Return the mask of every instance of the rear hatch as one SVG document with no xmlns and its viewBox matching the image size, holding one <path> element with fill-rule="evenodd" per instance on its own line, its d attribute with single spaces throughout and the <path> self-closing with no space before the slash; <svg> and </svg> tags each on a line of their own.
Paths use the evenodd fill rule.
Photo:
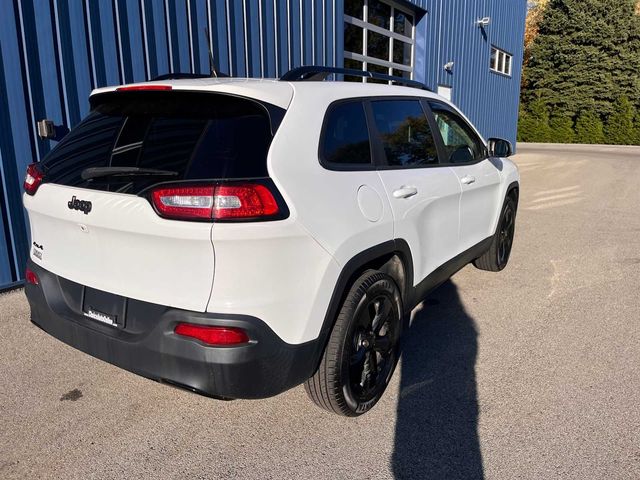
<svg viewBox="0 0 640 480">
<path fill-rule="evenodd" d="M 91 113 L 59 143 L 36 167 L 44 181 L 32 195 L 24 194 L 24 203 L 29 215 L 32 236 L 31 259 L 45 269 L 82 285 L 122 296 L 168 306 L 205 312 L 212 288 L 215 260 L 211 234 L 214 221 L 210 218 L 182 218 L 172 210 L 201 211 L 201 207 L 187 202 L 208 201 L 205 197 L 165 196 L 159 200 L 169 199 L 168 216 L 158 209 L 165 204 L 154 204 L 154 190 L 164 187 L 167 196 L 182 186 L 196 187 L 187 193 L 230 179 L 263 179 L 268 177 L 266 159 L 275 128 L 274 117 L 282 118 L 282 109 L 252 100 L 224 94 L 177 91 L 114 91 L 93 96 Z"/>
</svg>

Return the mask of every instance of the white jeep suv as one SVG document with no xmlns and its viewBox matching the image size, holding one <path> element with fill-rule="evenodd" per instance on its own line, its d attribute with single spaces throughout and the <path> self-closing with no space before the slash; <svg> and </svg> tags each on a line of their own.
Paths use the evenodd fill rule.
<svg viewBox="0 0 640 480">
<path fill-rule="evenodd" d="M 218 398 L 265 398 L 303 383 L 313 402 L 337 414 L 355 416 L 370 410 L 383 394 L 398 361 L 402 330 L 409 313 L 429 292 L 469 262 L 484 270 L 500 271 L 509 261 L 518 199 L 519 177 L 508 142 L 493 138 L 487 143 L 457 108 L 413 82 L 374 74 L 329 68 L 301 67 L 276 80 L 217 78 L 171 79 L 95 90 L 90 96 L 91 112 L 40 162 L 28 166 L 23 202 L 29 214 L 32 246 L 25 276 L 32 321 L 51 335 L 91 355 L 141 375 Z M 344 73 L 405 82 L 408 86 L 316 80 Z"/>
</svg>

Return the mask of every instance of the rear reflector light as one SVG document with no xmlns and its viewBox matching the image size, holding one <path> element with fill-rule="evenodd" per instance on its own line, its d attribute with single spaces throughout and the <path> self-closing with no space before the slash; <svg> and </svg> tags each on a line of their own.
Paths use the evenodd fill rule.
<svg viewBox="0 0 640 480">
<path fill-rule="evenodd" d="M 30 195 L 34 195 L 42 182 L 43 178 L 43 173 L 39 169 L 37 163 L 33 163 L 28 166 L 23 186 L 26 193 Z"/>
<path fill-rule="evenodd" d="M 227 220 L 240 220 L 269 218 L 281 213 L 278 204 L 273 194 L 267 186 L 256 183 L 241 183 L 237 184 L 210 186 L 179 186 L 163 187 L 153 190 L 151 195 L 154 206 L 160 215 L 167 218 L 187 220 L 194 219 Z"/>
<path fill-rule="evenodd" d="M 31 269 L 27 268 L 26 267 L 25 274 L 25 279 L 27 283 L 34 285 L 39 285 L 39 280 L 37 276 Z"/>
<path fill-rule="evenodd" d="M 115 90 L 119 92 L 126 91 L 165 91 L 172 90 L 172 86 L 168 85 L 135 85 L 131 86 L 119 87 Z"/>
<path fill-rule="evenodd" d="M 174 332 L 179 335 L 196 339 L 208 345 L 220 346 L 224 346 L 245 344 L 249 342 L 249 338 L 246 332 L 240 328 L 196 325 L 192 324 L 180 323 L 175 328 Z"/>
</svg>

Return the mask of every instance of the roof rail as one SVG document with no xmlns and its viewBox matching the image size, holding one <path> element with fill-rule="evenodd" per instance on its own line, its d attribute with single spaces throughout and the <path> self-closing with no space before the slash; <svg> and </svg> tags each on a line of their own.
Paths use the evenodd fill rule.
<svg viewBox="0 0 640 480">
<path fill-rule="evenodd" d="M 376 79 L 389 81 L 401 85 L 431 91 L 427 86 L 420 82 L 400 77 L 383 74 L 367 71 L 352 69 L 334 67 L 316 66 L 303 66 L 290 70 L 279 78 L 283 81 L 322 81 L 332 74 L 338 74 Z"/>
<path fill-rule="evenodd" d="M 151 79 L 151 81 L 173 80 L 184 79 L 214 78 L 208 74 L 186 73 L 181 73 L 177 72 L 175 73 L 170 73 L 157 76 Z M 228 77 L 228 75 L 222 73 L 218 73 L 218 77 Z"/>
</svg>

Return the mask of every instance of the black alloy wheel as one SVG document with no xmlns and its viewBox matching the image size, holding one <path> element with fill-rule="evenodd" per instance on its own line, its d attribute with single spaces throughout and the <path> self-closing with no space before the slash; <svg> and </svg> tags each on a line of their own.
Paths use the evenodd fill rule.
<svg viewBox="0 0 640 480">
<path fill-rule="evenodd" d="M 318 369 L 312 377 L 305 382 L 305 389 L 312 401 L 322 408 L 337 414 L 347 416 L 359 416 L 370 410 L 381 398 L 394 372 L 400 353 L 400 339 L 402 331 L 403 312 L 400 292 L 395 282 L 390 276 L 375 270 L 366 270 L 351 286 L 343 302 Z"/>
<path fill-rule="evenodd" d="M 508 202 L 504 209 L 501 221 L 497 257 L 498 265 L 503 269 L 507 264 L 510 256 L 515 230 L 515 212 L 513 208 L 512 202 Z"/>
</svg>

